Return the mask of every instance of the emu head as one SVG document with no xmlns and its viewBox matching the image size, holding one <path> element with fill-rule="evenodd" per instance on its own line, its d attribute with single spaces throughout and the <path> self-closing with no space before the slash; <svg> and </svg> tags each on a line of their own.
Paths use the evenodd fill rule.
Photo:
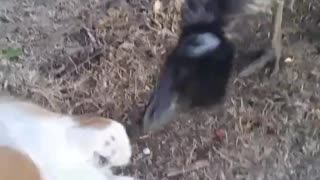
<svg viewBox="0 0 320 180">
<path fill-rule="evenodd" d="M 144 131 L 158 130 L 173 119 L 182 105 L 189 108 L 196 107 L 206 107 L 221 102 L 225 94 L 232 67 L 232 62 L 234 55 L 234 47 L 224 36 L 220 23 L 201 23 L 203 24 L 191 25 L 185 27 L 175 48 L 169 55 L 163 67 L 160 77 L 148 103 L 146 109 L 143 119 L 143 127 Z"/>
</svg>

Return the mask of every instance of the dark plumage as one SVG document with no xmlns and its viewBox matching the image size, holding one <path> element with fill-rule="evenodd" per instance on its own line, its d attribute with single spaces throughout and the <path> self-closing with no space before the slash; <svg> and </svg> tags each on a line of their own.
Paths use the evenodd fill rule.
<svg viewBox="0 0 320 180">
<path fill-rule="evenodd" d="M 229 23 L 228 19 L 238 13 L 246 12 L 255 11 L 260 12 L 265 10 L 265 8 L 259 9 L 263 5 L 268 5 L 269 0 L 186 0 L 182 12 L 182 20 L 181 33 L 177 44 L 173 51 L 169 54 L 161 72 L 160 78 L 147 106 L 143 120 L 143 129 L 146 131 L 159 129 L 173 118 L 178 108 L 182 105 L 186 105 L 191 108 L 198 107 L 206 107 L 220 103 L 223 99 L 226 93 L 227 86 L 231 73 L 235 50 L 233 44 L 227 39 L 223 29 Z M 258 3 L 255 7 L 253 2 Z M 248 8 L 248 4 L 253 5 Z"/>
<path fill-rule="evenodd" d="M 199 24 L 186 27 L 182 33 L 176 49 L 169 56 L 164 68 L 172 71 L 171 77 L 173 80 L 172 88 L 178 94 L 182 101 L 192 106 L 207 106 L 220 101 L 224 95 L 226 86 L 231 72 L 234 53 L 233 45 L 225 38 L 221 26 L 217 21 L 209 24 Z M 195 52 L 196 46 L 205 46 L 202 42 L 198 42 L 200 36 L 210 39 L 210 35 L 220 41 L 216 46 L 213 45 L 203 52 L 198 55 L 191 55 Z M 188 50 L 188 48 L 193 48 L 193 50 Z"/>
</svg>

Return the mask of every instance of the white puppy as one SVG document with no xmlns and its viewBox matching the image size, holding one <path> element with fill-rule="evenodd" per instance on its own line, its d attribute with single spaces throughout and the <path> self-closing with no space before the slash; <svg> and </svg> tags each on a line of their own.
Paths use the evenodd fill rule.
<svg viewBox="0 0 320 180">
<path fill-rule="evenodd" d="M 132 153 L 130 142 L 127 134 L 123 125 L 113 120 L 100 117 L 94 117 L 74 116 L 54 113 L 43 108 L 33 103 L 15 98 L 6 94 L 0 94 L 0 180 L 103 180 L 133 180 L 132 177 L 113 175 L 109 167 L 122 166 L 129 164 Z M 102 167 L 97 161 L 97 158 L 103 160 L 106 166 Z"/>
</svg>

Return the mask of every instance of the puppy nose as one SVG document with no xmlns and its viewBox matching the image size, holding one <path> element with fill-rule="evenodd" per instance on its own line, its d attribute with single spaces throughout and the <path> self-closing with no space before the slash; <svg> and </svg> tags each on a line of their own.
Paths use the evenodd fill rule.
<svg viewBox="0 0 320 180">
<path fill-rule="evenodd" d="M 109 159 L 106 157 L 97 152 L 94 152 L 94 156 L 97 158 L 98 162 L 98 164 L 102 166 L 103 165 L 105 165 L 109 163 Z"/>
<path fill-rule="evenodd" d="M 108 158 L 105 157 L 101 155 L 99 157 L 101 164 L 103 164 L 103 165 L 108 163 Z"/>
</svg>

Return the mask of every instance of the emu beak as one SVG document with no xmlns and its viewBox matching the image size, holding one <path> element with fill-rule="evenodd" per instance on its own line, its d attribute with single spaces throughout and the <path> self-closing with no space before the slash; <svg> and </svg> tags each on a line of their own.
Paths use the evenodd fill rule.
<svg viewBox="0 0 320 180">
<path fill-rule="evenodd" d="M 151 131 L 155 131 L 159 129 L 173 119 L 176 114 L 177 106 L 177 95 L 174 91 L 173 88 L 173 84 L 172 73 L 167 69 L 166 71 L 162 73 L 160 78 L 156 87 L 153 91 L 151 95 L 151 97 L 147 105 L 143 119 L 143 130 L 144 132 Z"/>
</svg>

